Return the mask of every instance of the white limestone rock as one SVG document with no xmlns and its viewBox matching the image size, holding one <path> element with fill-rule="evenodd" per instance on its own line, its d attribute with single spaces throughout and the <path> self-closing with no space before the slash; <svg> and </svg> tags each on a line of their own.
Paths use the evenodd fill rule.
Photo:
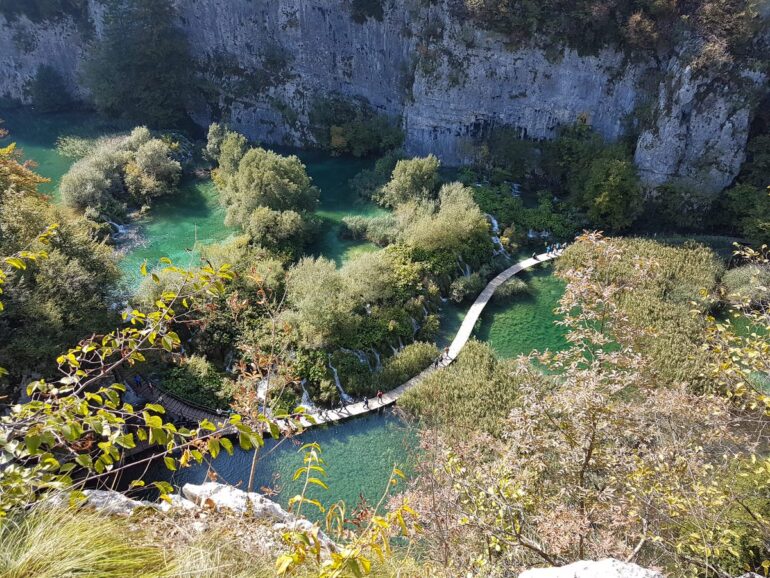
<svg viewBox="0 0 770 578">
<path fill-rule="evenodd" d="M 568 565 L 560 567 L 530 569 L 520 574 L 518 578 L 665 578 L 662 574 L 656 571 L 646 569 L 632 563 L 626 563 L 610 558 L 599 561 L 581 561 Z"/>
</svg>

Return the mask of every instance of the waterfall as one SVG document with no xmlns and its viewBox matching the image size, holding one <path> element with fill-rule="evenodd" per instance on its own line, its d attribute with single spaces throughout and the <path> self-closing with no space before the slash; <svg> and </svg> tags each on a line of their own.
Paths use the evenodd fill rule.
<svg viewBox="0 0 770 578">
<path fill-rule="evenodd" d="M 469 277 L 471 274 L 471 270 L 470 266 L 466 263 L 464 261 L 461 256 L 458 256 L 458 267 L 460 270 L 461 274 L 465 277 Z"/>
<path fill-rule="evenodd" d="M 303 379 L 301 383 L 303 393 L 300 404 L 306 411 L 311 412 L 316 411 L 316 406 L 312 401 L 309 393 L 307 390 L 305 385 L 307 381 L 306 379 Z"/>
<path fill-rule="evenodd" d="M 109 220 L 105 221 L 114 228 L 115 232 L 114 237 L 118 237 L 123 236 L 128 232 L 127 226 L 119 224 Z"/>
<path fill-rule="evenodd" d="M 398 353 L 398 349 L 396 349 L 393 345 L 389 344 L 390 349 L 391 348 L 393 355 L 396 355 Z"/>
<path fill-rule="evenodd" d="M 337 370 L 331 363 L 331 355 L 329 355 L 329 360 L 328 367 L 332 370 L 336 386 L 338 390 L 341 399 L 344 403 L 348 404 L 353 402 L 353 398 L 350 397 L 344 390 L 340 381 Z"/>
<path fill-rule="evenodd" d="M 404 345 L 401 336 L 399 336 L 399 346 L 398 350 L 399 352 L 404 349 L 405 346 Z"/>
<path fill-rule="evenodd" d="M 490 214 L 486 214 L 486 216 L 490 223 L 492 228 L 492 233 L 495 235 L 499 235 L 500 230 L 498 222 L 495 218 L 495 217 Z"/>
<path fill-rule="evenodd" d="M 497 247 L 498 248 L 494 250 L 493 255 L 497 256 L 498 255 L 502 255 L 508 259 L 511 259 L 510 255 L 503 246 L 501 241 L 499 237 L 494 236 L 490 238 Z"/>
<path fill-rule="evenodd" d="M 412 336 L 413 340 L 420 329 L 420 325 L 417 321 L 417 320 L 410 316 L 410 320 L 412 325 L 413 332 Z"/>
<path fill-rule="evenodd" d="M 374 347 L 370 348 L 376 360 L 375 372 L 380 372 L 382 369 L 381 358 L 379 353 Z"/>
<path fill-rule="evenodd" d="M 424 318 L 426 318 L 429 316 L 429 312 L 426 306 L 424 305 L 423 304 L 422 309 L 424 314 Z"/>
<path fill-rule="evenodd" d="M 348 353 L 355 356 L 362 365 L 367 365 L 371 371 L 372 370 L 371 363 L 366 354 L 366 353 L 360 350 L 352 350 L 344 348 L 339 349 L 343 352 Z"/>
</svg>

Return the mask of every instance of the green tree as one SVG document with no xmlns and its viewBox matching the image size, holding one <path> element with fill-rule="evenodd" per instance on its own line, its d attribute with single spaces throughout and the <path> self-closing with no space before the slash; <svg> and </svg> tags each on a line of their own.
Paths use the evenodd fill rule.
<svg viewBox="0 0 770 578">
<path fill-rule="evenodd" d="M 108 115 L 146 123 L 154 127 L 176 126 L 186 121 L 186 109 L 193 86 L 194 64 L 190 55 L 186 35 L 177 27 L 174 7 L 169 0 L 115 0 L 109 4 L 105 14 L 103 35 L 91 48 L 84 64 L 84 79 L 98 110 Z"/>
<path fill-rule="evenodd" d="M 629 160 L 610 157 L 605 157 L 596 160 L 591 163 L 587 178 L 580 199 L 580 203 L 587 211 L 588 216 L 594 226 L 607 228 L 612 231 L 622 231 L 628 228 L 641 213 L 643 201 L 640 185 L 633 162 Z"/>
<path fill-rule="evenodd" d="M 227 210 L 225 222 L 230 226 L 238 226 L 245 229 L 254 210 L 259 207 L 267 207 L 276 211 L 285 211 L 308 212 L 314 210 L 318 202 L 319 192 L 306 172 L 305 167 L 296 156 L 284 157 L 274 152 L 259 148 L 253 148 L 244 154 L 238 165 L 238 170 L 220 188 L 222 200 Z"/>
<path fill-rule="evenodd" d="M 407 201 L 430 200 L 436 197 L 440 181 L 438 173 L 440 162 L 433 154 L 423 158 L 415 158 L 407 160 L 399 160 L 396 164 L 391 176 L 391 180 L 387 183 L 378 196 L 378 201 L 386 206 L 394 207 Z"/>
<path fill-rule="evenodd" d="M 249 236 L 253 243 L 273 252 L 286 254 L 291 259 L 299 258 L 312 235 L 312 227 L 303 216 L 293 210 L 275 211 L 267 207 L 259 207 L 253 210 L 245 227 L 245 231 Z"/>
</svg>

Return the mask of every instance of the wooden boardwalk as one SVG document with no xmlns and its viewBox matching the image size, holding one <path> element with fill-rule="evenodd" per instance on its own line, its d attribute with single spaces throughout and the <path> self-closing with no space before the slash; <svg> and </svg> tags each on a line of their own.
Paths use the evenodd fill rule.
<svg viewBox="0 0 770 578">
<path fill-rule="evenodd" d="M 381 400 L 374 398 L 370 399 L 366 407 L 363 402 L 353 403 L 339 409 L 321 410 L 311 413 L 313 421 L 303 418 L 301 421 L 304 427 L 333 423 L 374 412 L 396 403 L 402 395 L 432 373 L 452 363 L 457 357 L 471 336 L 477 321 L 497 289 L 512 277 L 522 271 L 557 257 L 558 253 L 540 255 L 520 262 L 508 268 L 493 278 L 479 295 L 467 313 L 459 330 L 449 348 L 448 353 L 443 355 L 438 365 L 430 367 L 400 386 L 384 394 Z M 152 402 L 162 405 L 170 415 L 176 418 L 197 423 L 206 419 L 217 425 L 228 420 L 225 413 L 218 413 L 188 404 L 177 398 L 143 383 L 140 387 L 132 386 L 136 393 Z M 289 424 L 283 424 L 287 429 Z"/>
</svg>

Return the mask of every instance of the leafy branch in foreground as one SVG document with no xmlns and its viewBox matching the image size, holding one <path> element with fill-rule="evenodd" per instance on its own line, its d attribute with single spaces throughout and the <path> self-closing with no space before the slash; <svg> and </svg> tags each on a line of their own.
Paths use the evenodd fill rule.
<svg viewBox="0 0 770 578">
<path fill-rule="evenodd" d="M 351 522 L 346 519 L 345 503 L 334 504 L 327 512 L 321 502 L 308 496 L 308 489 L 314 485 L 326 490 L 328 486 L 322 479 L 326 474 L 320 446 L 316 443 L 302 445 L 299 451 L 304 453 L 303 466 L 297 469 L 292 479 L 303 479 L 302 491 L 289 500 L 290 509 L 296 506 L 295 514 L 299 516 L 304 504 L 314 507 L 321 513 L 326 513 L 326 528 L 328 533 L 341 542 L 340 546 L 331 550 L 328 557 L 323 558 L 321 531 L 318 522 L 309 529 L 293 529 L 284 533 L 283 538 L 290 550 L 276 559 L 276 571 L 279 576 L 287 576 L 296 573 L 298 569 L 312 562 L 318 565 L 318 578 L 341 578 L 349 576 L 360 578 L 371 573 L 373 555 L 381 562 L 392 555 L 390 541 L 395 534 L 410 540 L 422 530 L 414 520 L 417 514 L 404 499 L 394 508 L 384 514 L 380 513 L 393 488 L 397 486 L 398 480 L 406 478 L 402 472 L 394 466 L 385 490 L 376 506 L 365 513 L 366 523 L 358 532 L 350 527 Z"/>
<path fill-rule="evenodd" d="M 36 501 L 52 490 L 76 490 L 108 482 L 113 475 L 127 467 L 124 459 L 127 451 L 137 449 L 140 445 L 157 447 L 169 468 L 186 465 L 192 460 L 201 462 L 206 451 L 216 456 L 221 448 L 232 453 L 232 443 L 222 435 L 226 430 L 237 433 L 242 448 L 249 449 L 262 442 L 262 432 L 243 423 L 237 415 L 230 416 L 228 423 L 214 424 L 204 420 L 197 428 L 179 428 L 163 419 L 164 407 L 148 403 L 141 412 L 120 398 L 126 388 L 113 378 L 118 367 L 144 361 L 147 351 L 173 351 L 181 342 L 174 329 L 180 325 L 195 323 L 196 310 L 209 298 L 221 294 L 232 275 L 226 265 L 217 270 L 207 266 L 193 272 L 180 269 L 164 259 L 166 270 L 177 275 L 180 281 L 173 291 L 165 291 L 148 313 L 137 310 L 123 313 L 128 326 L 103 335 L 92 335 L 57 359 L 61 376 L 58 380 L 33 382 L 26 388 L 31 401 L 13 406 L 0 420 L 0 516 L 15 506 L 24 506 Z M 171 486 L 164 482 L 155 482 L 163 498 L 171 491 Z M 135 485 L 145 484 L 139 479 Z"/>
</svg>

